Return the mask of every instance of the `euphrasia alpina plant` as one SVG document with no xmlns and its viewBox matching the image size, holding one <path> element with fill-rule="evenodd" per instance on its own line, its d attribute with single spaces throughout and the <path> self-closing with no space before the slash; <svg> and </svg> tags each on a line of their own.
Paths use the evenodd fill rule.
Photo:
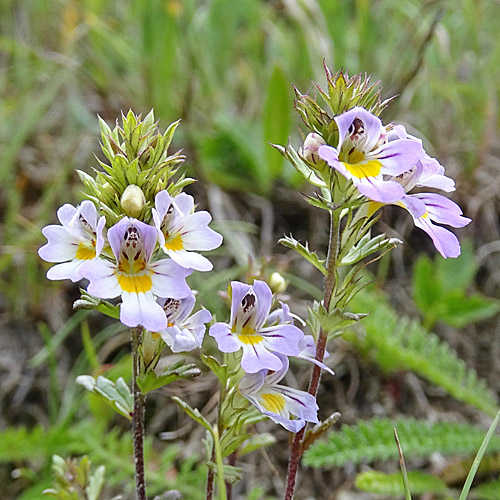
<svg viewBox="0 0 500 500">
<path fill-rule="evenodd" d="M 348 77 L 343 71 L 333 75 L 326 69 L 327 91 L 317 88 L 327 107 L 323 109 L 314 98 L 296 91 L 296 107 L 307 128 L 301 148 L 275 146 L 318 192 L 305 200 L 329 213 L 331 222 L 326 260 L 290 236 L 279 241 L 298 252 L 324 275 L 323 301 L 313 303 L 305 323 L 280 299 L 286 285 L 280 276 L 272 273 L 267 282 L 262 275 L 248 283 L 232 281 L 226 290 L 231 313 L 228 321 L 217 321 L 208 328 L 219 353 L 213 356 L 204 351 L 206 327 L 213 315 L 203 308 L 193 314 L 196 300 L 186 281 L 193 271 L 210 272 L 212 263 L 198 252 L 215 249 L 222 243 L 222 237 L 208 227 L 211 218 L 207 211 L 196 211 L 193 198 L 182 191 L 193 180 L 178 174 L 184 157 L 178 153 L 168 156 L 168 148 L 178 122 L 171 125 L 163 135 L 158 131 L 151 112 L 143 121 L 131 112 L 112 130 L 101 120 L 102 149 L 108 161 L 93 177 L 80 171 L 86 199 L 77 207 L 67 204 L 58 210 L 59 225 L 48 226 L 42 231 L 49 242 L 38 251 L 43 259 L 56 264 L 46 273 L 49 279 L 89 280 L 76 307 L 95 309 L 117 319 L 130 328 L 133 370 L 132 391 L 121 378 L 114 382 L 102 377 L 81 376 L 77 379 L 85 388 L 108 401 L 120 414 L 132 420 L 137 500 L 146 500 L 145 470 L 143 456 L 145 396 L 149 392 L 181 378 L 189 378 L 200 374 L 198 367 L 180 362 L 160 370 L 158 361 L 166 347 L 174 353 L 200 349 L 200 359 L 220 380 L 217 420 L 212 422 L 180 398 L 172 398 L 188 415 L 206 429 L 207 475 L 206 499 L 211 500 L 216 490 L 220 499 L 231 498 L 231 484 L 240 478 L 241 471 L 236 465 L 238 457 L 275 441 L 271 434 L 251 434 L 251 425 L 268 418 L 292 433 L 285 499 L 293 499 L 299 463 L 304 451 L 338 419 L 337 413 L 320 422 L 316 397 L 322 369 L 334 374 L 325 364 L 327 341 L 364 316 L 348 311 L 349 302 L 363 286 L 358 275 L 368 259 L 391 250 L 400 240 L 370 233 L 383 205 L 398 205 L 411 213 L 416 226 L 426 231 L 443 257 L 457 257 L 461 251 L 457 238 L 438 223 L 460 228 L 470 222 L 457 205 L 440 194 L 411 191 L 421 187 L 453 191 L 454 184 L 437 160 L 426 154 L 420 140 L 407 134 L 402 125 L 384 125 L 378 116 L 390 101 L 380 101 L 380 90 L 363 76 Z M 313 363 L 308 391 L 283 385 L 292 358 Z M 306 432 L 307 423 L 316 424 Z"/>
</svg>

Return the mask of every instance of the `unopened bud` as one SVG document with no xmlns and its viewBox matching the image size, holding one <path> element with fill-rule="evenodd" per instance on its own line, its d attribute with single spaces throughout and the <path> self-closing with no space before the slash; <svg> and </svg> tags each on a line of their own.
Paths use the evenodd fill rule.
<svg viewBox="0 0 500 500">
<path fill-rule="evenodd" d="M 146 202 L 144 194 L 142 190 L 137 186 L 131 183 L 125 190 L 122 195 L 120 200 L 122 209 L 125 214 L 131 217 L 135 218 L 139 217 Z"/>
<path fill-rule="evenodd" d="M 273 272 L 270 276 L 268 280 L 268 283 L 273 293 L 282 293 L 286 290 L 287 286 L 287 282 L 281 274 L 277 272 Z"/>
<path fill-rule="evenodd" d="M 325 161 L 321 159 L 318 153 L 318 148 L 323 145 L 327 144 L 321 135 L 317 133 L 309 133 L 305 139 L 303 146 L 302 153 L 303 158 L 309 163 L 319 170 L 323 169 L 327 165 Z"/>
</svg>

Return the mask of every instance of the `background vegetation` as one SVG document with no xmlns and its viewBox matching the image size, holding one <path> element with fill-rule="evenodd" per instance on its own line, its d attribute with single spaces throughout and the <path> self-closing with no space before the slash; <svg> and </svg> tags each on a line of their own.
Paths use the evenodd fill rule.
<svg viewBox="0 0 500 500">
<path fill-rule="evenodd" d="M 36 251 L 43 241 L 39 228 L 53 221 L 56 207 L 79 199 L 75 168 L 88 170 L 97 165 L 92 153 L 99 154 L 97 113 L 109 122 L 130 108 L 145 115 L 153 107 L 162 128 L 181 117 L 174 146 L 188 154 L 187 174 L 202 179 L 193 188 L 201 207 L 210 209 L 225 241 L 213 273 L 197 284 L 201 302 L 221 316 L 225 314 L 224 304 L 213 291 L 225 288 L 227 281 L 262 268 L 265 275 L 278 269 L 289 278 L 293 310 L 300 313 L 322 285 L 319 272 L 297 265 L 294 256 L 277 247 L 276 239 L 289 232 L 314 248 L 324 248 L 327 222 L 301 199 L 296 190 L 305 189 L 291 167 L 267 143 L 299 142 L 299 120 L 293 109 L 293 84 L 302 92 L 314 92 L 311 80 L 324 85 L 323 61 L 334 70 L 344 66 L 351 74 L 365 71 L 384 84 L 383 97 L 400 95 L 383 116 L 385 121 L 396 120 L 424 139 L 425 145 L 458 182 L 454 198 L 475 221 L 458 235 L 470 241 L 466 260 L 450 271 L 420 260 L 414 277 L 414 266 L 420 253 L 434 254 L 431 243 L 398 209 L 385 211 L 382 227 L 406 242 L 372 270 L 390 299 L 380 321 L 399 321 L 402 315 L 421 320 L 426 332 L 431 327 L 436 336 L 464 360 L 464 372 L 474 369 L 490 388 L 480 406 L 439 380 L 416 370 L 409 357 L 388 361 L 374 320 L 347 342 L 339 340 L 330 347 L 337 378 L 326 381 L 319 398 L 325 416 L 338 409 L 345 425 L 368 417 L 408 415 L 433 421 L 450 420 L 487 426 L 490 419 L 473 407 L 493 414 L 500 385 L 498 321 L 494 316 L 499 295 L 500 267 L 499 190 L 500 4 L 494 0 L 360 0 L 345 2 L 338 0 L 121 0 L 3 0 L 0 4 L 0 327 L 0 498 L 40 498 L 40 490 L 50 485 L 50 455 L 88 454 L 96 465 L 106 464 L 110 492 L 130 492 L 131 465 L 126 458 L 129 444 L 119 431 L 121 423 L 73 383 L 80 373 L 107 371 L 117 376 L 128 376 L 127 333 L 113 325 L 97 322 L 92 315 L 70 311 L 78 289 L 69 283 L 48 283 Z M 209 414 L 213 406 L 213 381 L 201 378 L 150 399 L 149 450 L 151 494 L 171 486 L 182 490 L 188 499 L 196 499 L 205 474 L 196 469 L 202 435 L 171 404 L 168 396 L 188 392 L 193 403 Z M 353 485 L 356 469 L 350 461 L 333 471 L 312 470 L 302 476 L 303 494 L 322 498 L 340 488 L 359 492 Z M 247 460 L 246 485 L 265 473 L 268 478 L 259 489 L 240 487 L 248 499 L 280 494 L 283 479 L 268 473 L 274 462 L 279 470 L 287 455 L 284 445 L 262 461 L 262 455 Z M 445 287 L 457 269 L 470 269 L 457 285 L 458 296 Z M 442 472 L 450 463 L 416 461 L 413 465 Z M 475 294 L 478 299 L 467 317 L 465 298 Z M 178 439 L 183 449 L 168 447 L 159 438 Z M 280 441 L 286 443 L 286 435 L 270 425 Z M 296 376 L 303 387 L 308 373 Z M 443 389 L 469 406 L 445 396 Z M 445 277 L 442 288 L 435 276 Z"/>
</svg>

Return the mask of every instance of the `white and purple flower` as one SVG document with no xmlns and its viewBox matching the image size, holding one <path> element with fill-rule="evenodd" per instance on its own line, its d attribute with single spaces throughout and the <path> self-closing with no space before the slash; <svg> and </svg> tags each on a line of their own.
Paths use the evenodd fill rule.
<svg viewBox="0 0 500 500">
<path fill-rule="evenodd" d="M 215 338 L 220 350 L 227 353 L 243 350 L 241 366 L 246 373 L 255 373 L 263 369 L 280 370 L 283 365 L 281 354 L 294 356 L 300 353 L 299 343 L 304 336 L 302 331 L 292 324 L 279 323 L 269 325 L 268 319 L 272 301 L 272 293 L 268 285 L 264 281 L 255 280 L 253 286 L 237 282 L 231 282 L 232 302 L 230 324 L 222 323 L 216 323 L 210 328 L 209 335 Z M 276 322 L 276 318 L 271 321 Z"/>
<path fill-rule="evenodd" d="M 141 325 L 152 332 L 158 332 L 167 328 L 167 318 L 163 309 L 154 298 L 167 296 L 177 299 L 187 297 L 191 292 L 184 279 L 193 271 L 184 268 L 172 261 L 166 259 L 150 262 L 157 242 L 157 232 L 155 228 L 137 220 L 125 217 L 108 230 L 108 240 L 117 262 L 100 259 L 85 263 L 80 269 L 81 274 L 90 281 L 87 292 L 99 298 L 113 298 L 121 295 L 122 301 L 120 308 L 120 321 L 127 326 L 133 327 Z"/>
<path fill-rule="evenodd" d="M 169 195 L 167 191 L 163 190 L 156 195 L 155 206 L 152 210 L 152 215 L 158 234 L 160 246 L 166 254 L 183 267 L 201 271 L 208 271 L 212 269 L 212 264 L 208 259 L 197 252 L 204 250 L 212 250 L 220 246 L 222 242 L 222 236 L 208 227 L 212 217 L 207 211 L 194 212 L 194 200 L 192 196 L 182 193 L 173 198 Z"/>
<path fill-rule="evenodd" d="M 283 366 L 277 371 L 260 370 L 256 373 L 246 374 L 240 381 L 238 387 L 241 394 L 262 413 L 291 432 L 295 433 L 302 429 L 307 422 L 318 423 L 318 406 L 314 396 L 306 392 L 284 386 L 278 384 L 287 372 L 289 364 L 287 357 L 282 355 L 278 354 Z"/>
<path fill-rule="evenodd" d="M 397 176 L 410 169 L 414 166 L 419 158 L 424 157 L 425 153 L 420 143 L 410 139 L 402 139 L 398 138 L 389 142 L 385 141 L 387 137 L 386 131 L 380 119 L 361 107 L 356 107 L 334 118 L 338 126 L 339 138 L 337 148 L 325 145 L 318 147 L 319 156 L 348 179 L 352 180 L 360 193 L 375 201 L 386 203 L 392 203 L 398 201 L 405 194 L 401 185 L 393 180 L 384 180 L 384 175 Z"/>
<path fill-rule="evenodd" d="M 91 201 L 85 200 L 77 208 L 67 203 L 58 209 L 57 215 L 61 225 L 49 225 L 42 229 L 43 234 L 49 242 L 40 248 L 38 252 L 41 258 L 48 262 L 59 263 L 48 270 L 47 278 L 53 280 L 69 279 L 75 283 L 83 278 L 79 271 L 84 262 L 93 261 L 100 255 L 104 244 L 103 230 L 106 222 L 104 216 L 98 217 L 95 206 Z"/>
<path fill-rule="evenodd" d="M 447 192 L 455 191 L 455 181 L 444 175 L 444 167 L 435 159 L 426 154 L 419 159 L 411 170 L 391 179 L 400 184 L 406 193 L 394 204 L 407 210 L 412 215 L 415 225 L 427 233 L 431 238 L 435 247 L 444 258 L 455 258 L 459 256 L 461 251 L 458 239 L 452 232 L 434 223 L 447 225 L 457 228 L 463 227 L 470 223 L 471 219 L 463 216 L 461 208 L 455 203 L 444 196 L 436 193 L 422 193 L 408 194 L 414 187 L 438 189 Z M 415 142 L 421 143 L 420 140 L 407 134 L 403 126 L 395 126 L 388 136 L 390 141 L 396 138 L 406 137 Z"/>
<path fill-rule="evenodd" d="M 205 323 L 208 323 L 212 317 L 211 313 L 207 310 L 203 309 L 190 316 L 195 304 L 195 297 L 192 293 L 183 299 L 165 298 L 160 298 L 158 301 L 165 312 L 167 320 L 167 328 L 158 333 L 174 353 L 189 351 L 201 347 L 206 329 Z"/>
</svg>

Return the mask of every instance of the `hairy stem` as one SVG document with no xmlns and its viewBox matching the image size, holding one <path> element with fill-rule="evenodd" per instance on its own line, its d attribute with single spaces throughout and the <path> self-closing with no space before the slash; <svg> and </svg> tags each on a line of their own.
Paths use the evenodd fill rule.
<svg viewBox="0 0 500 500">
<path fill-rule="evenodd" d="M 323 304 L 326 310 L 329 311 L 332 297 L 335 290 L 336 282 L 336 268 L 339 243 L 340 215 L 338 210 L 330 212 L 330 230 L 327 261 L 327 274 L 324 281 L 324 287 Z M 304 426 L 294 437 L 290 446 L 290 456 L 288 466 L 285 496 L 285 500 L 293 500 L 295 487 L 299 464 L 303 451 L 302 445 L 306 426 Z M 316 396 L 320 382 L 321 370 L 320 366 L 314 365 L 312 371 L 308 391 L 311 395 Z M 321 328 L 316 347 L 316 360 L 322 362 L 324 358 L 328 333 Z"/>
<path fill-rule="evenodd" d="M 142 339 L 142 327 L 135 327 L 131 329 L 133 373 L 133 380 L 132 385 L 134 400 L 134 408 L 132 422 L 134 457 L 136 492 L 136 500 L 146 500 L 146 490 L 144 460 L 144 436 L 145 398 L 137 384 L 137 379 L 139 371 L 139 349 Z"/>
</svg>

